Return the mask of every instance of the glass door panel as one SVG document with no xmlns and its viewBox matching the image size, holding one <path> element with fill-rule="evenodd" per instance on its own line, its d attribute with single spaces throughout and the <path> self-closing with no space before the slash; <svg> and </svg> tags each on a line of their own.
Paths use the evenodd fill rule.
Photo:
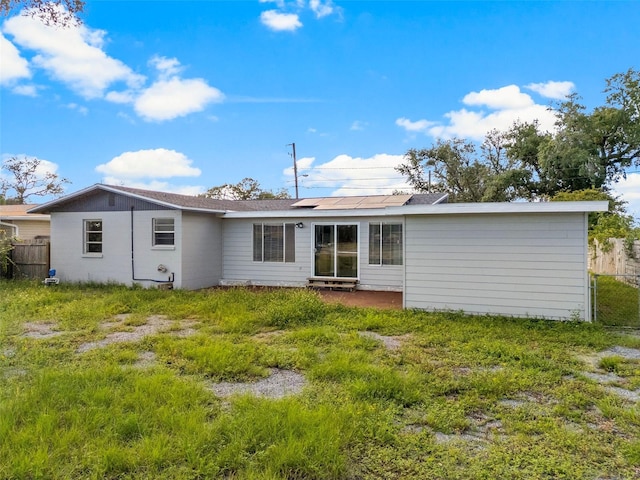
<svg viewBox="0 0 640 480">
<path fill-rule="evenodd" d="M 336 253 L 337 277 L 357 278 L 358 274 L 358 244 L 357 246 L 358 238 L 357 225 L 337 225 L 337 248 Z"/>
<path fill-rule="evenodd" d="M 358 225 L 316 225 L 314 233 L 314 276 L 357 278 L 358 274 Z"/>
<path fill-rule="evenodd" d="M 335 276 L 335 226 L 333 225 L 315 225 L 315 240 L 314 249 L 315 253 L 314 266 L 314 276 L 327 276 L 331 277 Z"/>
</svg>

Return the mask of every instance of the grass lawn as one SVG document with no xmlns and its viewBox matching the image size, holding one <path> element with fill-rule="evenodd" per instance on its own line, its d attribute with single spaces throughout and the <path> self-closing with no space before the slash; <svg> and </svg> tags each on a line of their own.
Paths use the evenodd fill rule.
<svg viewBox="0 0 640 480">
<path fill-rule="evenodd" d="M 603 325 L 614 326 L 627 326 L 640 328 L 640 299 L 638 288 L 618 280 L 612 276 L 597 276 L 597 321 Z"/>
<path fill-rule="evenodd" d="M 408 311 L 383 311 L 324 304 L 315 293 L 302 290 L 256 291 L 237 289 L 192 292 L 132 289 L 116 286 L 61 286 L 47 288 L 34 283 L 0 281 L 0 479 L 429 479 L 636 478 L 640 473 L 640 339 L 611 333 L 599 325 Z M 237 385 L 266 387 L 257 393 L 233 390 Z M 278 395 L 277 391 L 293 378 L 299 383 Z"/>
</svg>

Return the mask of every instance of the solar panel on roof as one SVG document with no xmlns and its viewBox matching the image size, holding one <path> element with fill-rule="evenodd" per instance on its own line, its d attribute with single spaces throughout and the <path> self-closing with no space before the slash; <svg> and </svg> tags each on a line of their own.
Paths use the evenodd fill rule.
<svg viewBox="0 0 640 480">
<path fill-rule="evenodd" d="M 293 204 L 292 207 L 310 207 L 320 210 L 340 209 L 344 210 L 349 209 L 362 209 L 383 208 L 391 206 L 401 206 L 411 199 L 412 195 L 373 195 L 371 196 L 333 197 L 327 197 L 301 200 Z"/>
</svg>

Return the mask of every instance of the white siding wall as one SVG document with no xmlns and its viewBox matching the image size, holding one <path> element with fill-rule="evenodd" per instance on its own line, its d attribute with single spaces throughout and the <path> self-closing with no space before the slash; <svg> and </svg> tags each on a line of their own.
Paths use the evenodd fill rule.
<svg viewBox="0 0 640 480">
<path fill-rule="evenodd" d="M 278 286 L 306 286 L 307 279 L 310 275 L 311 261 L 311 248 L 312 230 L 309 222 L 303 219 L 224 219 L 224 256 L 223 283 Z M 253 223 L 296 223 L 301 221 L 305 224 L 303 229 L 295 228 L 296 241 L 295 262 L 288 263 L 282 262 L 253 262 Z"/>
<path fill-rule="evenodd" d="M 586 269 L 587 241 L 586 237 L 585 214 L 581 213 L 553 214 L 423 216 L 407 217 L 405 232 L 406 266 L 405 307 L 411 308 L 462 310 L 471 313 L 483 313 L 552 318 L 587 318 L 588 306 L 588 278 Z"/>
<path fill-rule="evenodd" d="M 369 219 L 355 218 L 341 218 L 312 221 L 303 218 L 289 219 L 223 219 L 224 233 L 224 271 L 222 284 L 243 284 L 281 286 L 305 286 L 308 278 L 313 275 L 313 233 L 315 224 L 357 224 L 359 228 L 360 245 L 359 252 L 359 288 L 373 290 L 385 290 L 402 291 L 404 266 L 372 266 L 368 264 Z M 296 223 L 302 221 L 305 227 L 301 229 L 295 228 L 296 242 L 295 263 L 253 262 L 252 225 L 263 221 L 267 223 Z M 385 218 L 384 223 L 402 223 L 402 218 L 392 219 Z M 379 222 L 379 218 L 370 220 Z"/>
<path fill-rule="evenodd" d="M 393 218 L 389 217 L 384 219 L 376 218 L 368 219 L 364 221 L 359 220 L 360 224 L 360 283 L 359 288 L 365 290 L 392 291 L 402 291 L 403 287 L 403 283 L 404 265 L 369 265 L 369 222 L 381 223 L 404 223 L 403 218 Z M 403 227 L 403 237 L 404 235 L 404 225 Z"/>
<path fill-rule="evenodd" d="M 209 214 L 200 214 L 184 212 L 182 219 L 182 288 L 189 289 L 203 288 L 218 285 L 222 276 L 222 261 L 223 257 L 222 234 L 223 227 L 221 219 Z"/>
<path fill-rule="evenodd" d="M 51 247 L 51 268 L 57 269 L 57 275 L 62 281 L 83 282 L 90 281 L 132 284 L 131 239 L 131 220 L 129 211 L 111 212 L 52 213 Z M 170 273 L 175 272 L 175 288 L 181 288 L 181 258 L 179 254 L 180 248 L 181 214 L 177 211 L 164 210 L 162 211 L 134 211 L 134 243 L 135 275 L 139 280 L 145 278 L 163 281 L 168 280 Z M 152 243 L 152 221 L 153 217 L 175 217 L 176 245 L 172 248 L 153 248 Z M 91 256 L 83 254 L 83 224 L 85 219 L 101 219 L 103 223 L 103 251 L 101 255 Z M 156 268 L 161 264 L 167 266 L 169 273 L 159 273 Z M 143 281 L 135 281 L 146 286 L 153 286 L 155 282 Z"/>
</svg>

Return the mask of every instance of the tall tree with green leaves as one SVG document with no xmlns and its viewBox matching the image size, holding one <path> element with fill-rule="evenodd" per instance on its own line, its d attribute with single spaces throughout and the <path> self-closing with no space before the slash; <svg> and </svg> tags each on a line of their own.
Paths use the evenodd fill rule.
<svg viewBox="0 0 640 480">
<path fill-rule="evenodd" d="M 250 177 L 246 177 L 236 184 L 224 184 L 210 188 L 201 196 L 209 198 L 220 199 L 239 200 L 262 199 L 284 199 L 291 198 L 284 188 L 276 192 L 262 189 L 258 181 Z"/>
<path fill-rule="evenodd" d="M 593 189 L 609 191 L 614 183 L 625 177 L 626 168 L 640 164 L 640 72 L 630 69 L 606 80 L 606 103 L 588 112 L 577 94 L 571 95 L 555 106 L 556 124 L 553 132 L 542 131 L 537 122 L 523 123 L 518 121 L 506 132 L 491 131 L 487 134 L 478 154 L 475 144 L 464 139 L 438 140 L 431 148 L 409 150 L 405 156 L 405 162 L 397 168 L 416 191 L 443 191 L 449 193 L 451 201 L 511 201 L 519 199 L 548 199 L 560 193 Z"/>
</svg>

